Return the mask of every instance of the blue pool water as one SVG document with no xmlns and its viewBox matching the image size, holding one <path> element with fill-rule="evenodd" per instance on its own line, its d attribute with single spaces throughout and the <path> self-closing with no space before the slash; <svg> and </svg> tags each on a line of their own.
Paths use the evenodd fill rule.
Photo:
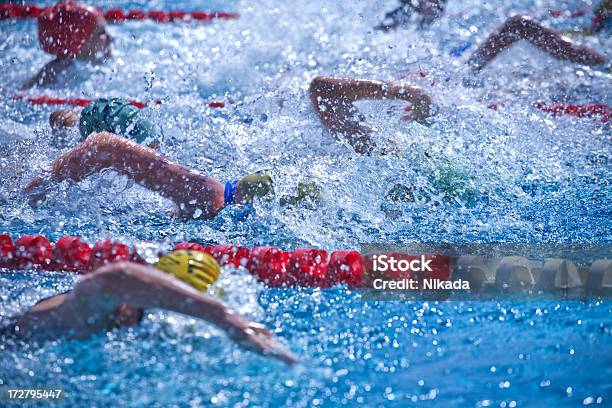
<svg viewBox="0 0 612 408">
<path fill-rule="evenodd" d="M 140 100 L 163 99 L 163 104 L 144 111 L 163 132 L 162 153 L 224 181 L 264 168 L 273 170 L 277 195 L 293 193 L 299 181 L 314 180 L 323 187 L 323 205 L 317 208 L 282 207 L 277 200 L 257 202 L 244 222 L 231 207 L 214 220 L 182 223 L 167 216 L 171 203 L 108 171 L 77 184 L 63 183 L 42 208 L 30 209 L 19 190 L 64 150 L 55 143 L 46 122 L 51 109 L 2 98 L 0 110 L 0 231 L 13 234 L 41 233 L 53 240 L 62 235 L 79 235 L 92 242 L 102 237 L 171 242 L 196 239 L 202 242 L 335 249 L 357 248 L 360 242 L 612 242 L 610 223 L 610 123 L 571 117 L 554 118 L 532 107 L 535 101 L 612 104 L 610 73 L 558 61 L 527 45 L 519 44 L 480 73 L 481 87 L 464 87 L 464 63 L 472 48 L 455 58 L 450 50 L 468 41 L 480 41 L 512 12 L 529 12 L 544 19 L 546 7 L 575 9 L 586 5 L 580 1 L 518 1 L 500 6 L 481 1 L 449 2 L 446 15 L 428 30 L 407 29 L 386 33 L 371 30 L 396 3 L 389 1 L 330 2 L 261 0 L 245 2 L 144 2 L 104 1 L 98 5 L 147 8 L 222 9 L 241 12 L 241 19 L 201 25 L 134 22 L 111 26 L 114 60 L 101 67 L 83 65 L 63 83 L 34 91 L 65 97 L 125 96 Z M 270 326 L 303 361 L 293 369 L 240 350 L 209 325 L 174 314 L 151 310 L 140 327 L 116 331 L 84 341 L 63 340 L 36 345 L 1 339 L 0 387 L 58 386 L 66 390 L 65 406 L 374 406 L 544 406 L 609 405 L 612 397 L 612 309 L 609 302 L 365 302 L 344 287 L 325 290 L 270 290 L 252 280 L 246 271 L 225 270 L 226 302 L 252 318 Z M 382 144 L 396 144 L 398 155 L 363 157 L 333 139 L 322 127 L 310 108 L 307 87 L 314 75 L 339 75 L 383 79 L 411 78 L 431 93 L 438 111 L 429 127 L 398 120 L 402 105 L 363 102 L 359 104 Z M 50 59 L 38 48 L 34 22 L 0 22 L 0 94 L 12 96 L 17 85 Z M 13 316 L 44 297 L 70 289 L 78 277 L 67 272 L 0 271 L 0 317 Z M 417 184 L 421 192 L 414 203 L 392 204 L 383 196 L 397 182 Z M 455 195 L 441 188 L 440 169 L 447 169 L 469 184 Z M 580 40 L 612 57 L 612 39 L 603 34 Z M 564 30 L 588 23 L 589 18 L 545 19 L 548 25 Z M 203 100 L 226 101 L 223 111 L 205 108 Z M 425 80 L 408 73 L 420 70 L 429 73 Z M 505 107 L 495 111 L 485 106 L 502 101 Z M 7 136 L 8 129 L 18 129 L 17 136 Z"/>
</svg>

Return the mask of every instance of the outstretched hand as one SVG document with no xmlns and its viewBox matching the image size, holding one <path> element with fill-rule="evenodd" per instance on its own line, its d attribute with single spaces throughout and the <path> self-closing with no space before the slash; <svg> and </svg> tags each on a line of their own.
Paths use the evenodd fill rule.
<svg viewBox="0 0 612 408">
<path fill-rule="evenodd" d="M 414 120 L 422 124 L 424 124 L 431 113 L 431 98 L 419 87 L 396 81 L 393 81 L 388 84 L 387 97 L 394 99 L 403 100 L 411 104 L 403 110 L 408 114 L 402 116 L 401 120 Z"/>
<path fill-rule="evenodd" d="M 231 327 L 227 331 L 230 337 L 241 346 L 265 356 L 270 356 L 291 365 L 299 361 L 296 356 L 278 341 L 278 339 L 273 335 L 269 329 L 259 323 L 251 322 L 237 314 L 231 314 L 228 318 Z"/>
<path fill-rule="evenodd" d="M 34 177 L 28 184 L 24 187 L 23 192 L 27 194 L 28 202 L 30 206 L 35 207 L 41 203 L 46 199 L 50 185 L 50 178 L 48 174 L 43 174 L 43 175 Z"/>
</svg>

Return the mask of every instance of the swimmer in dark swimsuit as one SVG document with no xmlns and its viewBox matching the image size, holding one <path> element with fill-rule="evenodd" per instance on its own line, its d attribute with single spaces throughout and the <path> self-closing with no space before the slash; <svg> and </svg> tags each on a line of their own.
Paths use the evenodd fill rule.
<svg viewBox="0 0 612 408">
<path fill-rule="evenodd" d="M 44 9 L 38 19 L 38 34 L 42 49 L 56 58 L 47 64 L 33 77 L 22 84 L 20 89 L 26 89 L 34 86 L 55 83 L 59 75 L 74 65 L 75 60 L 87 61 L 100 63 L 111 57 L 111 38 L 106 30 L 106 22 L 102 13 L 95 8 L 71 1 L 65 1 Z"/>
<path fill-rule="evenodd" d="M 385 14 L 385 19 L 383 23 L 375 27 L 375 29 L 385 31 L 405 26 L 411 23 L 412 17 L 415 13 L 418 14 L 418 26 L 423 27 L 429 25 L 439 18 L 443 15 L 447 0 L 400 0 L 401 6 Z"/>
<path fill-rule="evenodd" d="M 5 327 L 4 331 L 25 339 L 40 340 L 54 339 L 64 337 L 80 339 L 118 327 L 130 326 L 139 323 L 143 315 L 143 309 L 162 309 L 177 312 L 210 322 L 224 331 L 234 341 L 246 349 L 292 364 L 297 361 L 296 357 L 280 343 L 265 326 L 250 321 L 235 312 L 222 303 L 207 296 L 188 284 L 169 274 L 152 267 L 131 263 L 113 263 L 100 268 L 90 274 L 83 276 L 73 289 L 66 293 L 50 297 L 39 302 L 29 310 L 16 317 L 13 325 Z"/>
</svg>

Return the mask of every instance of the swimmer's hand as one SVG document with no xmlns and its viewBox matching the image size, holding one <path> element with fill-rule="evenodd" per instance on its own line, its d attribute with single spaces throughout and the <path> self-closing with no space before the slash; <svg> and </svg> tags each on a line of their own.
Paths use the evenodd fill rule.
<svg viewBox="0 0 612 408">
<path fill-rule="evenodd" d="M 249 175 L 240 180 L 236 187 L 236 195 L 235 202 L 242 204 L 246 204 L 252 202 L 257 197 L 262 197 L 274 193 L 272 175 L 267 171 L 259 171 Z"/>
<path fill-rule="evenodd" d="M 370 154 L 376 146 L 370 135 L 374 131 L 370 127 L 362 122 L 358 122 L 349 118 L 342 119 L 340 118 L 337 124 L 331 128 L 332 130 L 343 134 L 346 139 L 356 152 L 360 154 Z"/>
<path fill-rule="evenodd" d="M 49 115 L 49 123 L 52 130 L 60 130 L 60 129 L 76 127 L 78 124 L 81 115 L 77 112 L 69 109 L 60 109 L 53 112 Z"/>
<path fill-rule="evenodd" d="M 313 206 L 319 206 L 322 201 L 322 195 L 321 188 L 314 180 L 309 182 L 298 182 L 297 189 L 297 194 L 294 196 L 288 196 L 280 198 L 280 204 L 283 206 L 296 206 L 302 203 Z"/>
<path fill-rule="evenodd" d="M 227 329 L 227 333 L 235 342 L 244 347 L 260 354 L 278 359 L 290 365 L 294 364 L 299 361 L 296 356 L 278 341 L 270 331 L 263 325 L 249 321 L 243 317 L 237 314 L 227 314 L 226 319 L 230 329 Z"/>
<path fill-rule="evenodd" d="M 386 98 L 403 100 L 410 103 L 410 106 L 404 110 L 409 113 L 403 116 L 401 120 L 413 120 L 424 125 L 431 113 L 431 99 L 421 88 L 403 83 L 401 82 L 393 81 L 388 84 L 388 86 Z"/>
<path fill-rule="evenodd" d="M 416 112 L 414 112 L 412 105 L 407 105 L 403 110 L 404 114 L 399 118 L 403 121 L 415 121 L 417 120 L 417 116 Z"/>
<path fill-rule="evenodd" d="M 45 201 L 51 187 L 52 182 L 51 173 L 43 173 L 43 175 L 34 177 L 24 188 L 23 191 L 27 196 L 28 202 L 31 207 L 35 207 L 39 205 Z"/>
</svg>

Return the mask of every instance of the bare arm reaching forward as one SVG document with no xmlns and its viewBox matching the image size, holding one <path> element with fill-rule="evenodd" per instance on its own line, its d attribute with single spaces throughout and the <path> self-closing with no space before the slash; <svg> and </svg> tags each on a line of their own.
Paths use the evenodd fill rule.
<svg viewBox="0 0 612 408">
<path fill-rule="evenodd" d="M 588 65 L 602 64 L 606 62 L 606 58 L 596 51 L 588 47 L 576 44 L 555 31 L 543 26 L 527 17 L 517 16 L 508 19 L 497 31 L 490 35 L 484 43 L 473 53 L 468 62 L 475 70 L 480 70 L 503 51 L 519 40 L 527 40 L 536 47 L 548 53 L 557 58 L 577 63 Z"/>
<path fill-rule="evenodd" d="M 97 332 L 108 330 L 118 308 L 122 305 L 127 304 L 145 309 L 156 308 L 168 310 L 184 314 L 208 321 L 225 331 L 231 339 L 247 349 L 279 359 L 289 364 L 295 363 L 297 359 L 293 354 L 280 344 L 270 331 L 262 325 L 251 322 L 230 309 L 222 303 L 203 294 L 188 285 L 168 274 L 151 267 L 130 263 L 116 263 L 105 266 L 82 278 L 71 292 L 44 300 L 22 315 L 17 322 L 19 335 L 27 338 L 44 339 L 63 337 L 85 338 Z"/>
<path fill-rule="evenodd" d="M 358 153 L 367 153 L 374 147 L 369 135 L 372 131 L 370 127 L 362 123 L 363 117 L 354 107 L 353 102 L 366 99 L 376 100 L 389 99 L 397 99 L 406 101 L 412 104 L 416 120 L 422 123 L 429 115 L 431 100 L 420 88 L 394 82 L 389 83 L 381 81 L 347 78 L 325 77 L 315 77 L 310 86 L 310 96 L 314 109 L 321 121 L 331 132 L 344 134 L 348 141 Z"/>
<path fill-rule="evenodd" d="M 192 217 L 200 211 L 203 218 L 213 218 L 224 206 L 224 187 L 216 180 L 172 161 L 152 149 L 137 144 L 122 137 L 105 132 L 90 135 L 84 142 L 83 142 L 53 161 L 49 178 L 35 178 L 25 189 L 26 191 L 41 190 L 51 182 L 60 182 L 68 179 L 78 181 L 107 168 L 129 177 L 137 183 L 147 188 L 173 200 L 178 206 L 183 216 Z M 40 195 L 34 194 L 33 201 L 41 199 Z"/>
</svg>

